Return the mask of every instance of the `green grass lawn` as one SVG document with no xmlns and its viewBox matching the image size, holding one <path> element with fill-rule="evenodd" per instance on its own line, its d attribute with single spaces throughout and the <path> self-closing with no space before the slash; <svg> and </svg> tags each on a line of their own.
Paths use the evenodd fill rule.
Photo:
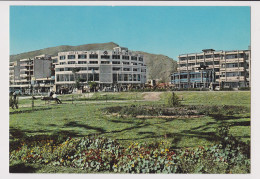
<svg viewBox="0 0 260 179">
<path fill-rule="evenodd" d="M 35 106 L 33 111 L 30 106 L 32 101 L 28 99 L 20 100 L 19 103 L 22 107 L 17 110 L 10 109 L 10 131 L 11 135 L 10 142 L 18 141 L 27 136 L 53 136 L 66 135 L 72 137 L 81 137 L 94 134 L 110 138 L 115 139 L 124 146 L 128 146 L 132 142 L 138 142 L 153 143 L 159 141 L 167 141 L 171 143 L 173 148 L 177 148 L 201 146 L 209 146 L 218 141 L 216 131 L 223 121 L 220 121 L 213 117 L 207 116 L 203 116 L 196 118 L 172 118 L 168 119 L 156 118 L 139 119 L 134 117 L 113 116 L 105 114 L 103 108 L 111 106 L 126 105 L 159 105 L 164 104 L 164 99 L 165 93 L 161 94 L 162 100 L 158 101 L 134 101 L 142 99 L 142 93 L 97 93 L 90 98 L 93 100 L 84 101 L 84 96 L 77 95 L 73 97 L 79 101 L 70 102 L 71 95 L 63 96 L 60 98 L 65 101 L 62 105 L 57 105 L 53 102 L 45 104 L 45 102 L 40 100 L 35 100 Z M 185 105 L 227 105 L 244 106 L 250 109 L 250 92 L 175 92 L 179 97 L 183 99 L 181 103 Z M 233 114 L 225 117 L 225 123 L 230 124 L 230 133 L 245 142 L 250 141 L 250 112 L 242 114 Z M 101 101 L 106 94 L 108 101 Z M 115 102 L 115 100 L 125 100 L 121 101 Z"/>
</svg>

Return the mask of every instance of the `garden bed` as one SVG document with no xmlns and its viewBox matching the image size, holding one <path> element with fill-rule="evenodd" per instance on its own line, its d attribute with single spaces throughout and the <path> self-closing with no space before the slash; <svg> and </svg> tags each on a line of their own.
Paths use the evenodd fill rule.
<svg viewBox="0 0 260 179">
<path fill-rule="evenodd" d="M 164 106 L 165 107 L 159 106 L 158 106 L 136 105 L 132 105 L 128 106 L 115 106 L 104 108 L 104 110 L 107 114 L 114 115 L 129 116 L 133 116 L 137 118 L 155 117 L 166 118 L 177 118 L 181 117 L 186 118 L 200 117 L 206 115 L 231 115 L 245 113 L 251 111 L 247 108 L 242 106 L 229 106 L 225 105 L 221 106 L 193 105 L 185 105 L 173 107 L 168 108 L 170 107 Z"/>
<path fill-rule="evenodd" d="M 41 145 L 33 145 L 22 142 L 21 146 L 10 152 L 10 168 L 12 168 L 11 172 L 15 173 L 17 169 L 17 165 L 27 166 L 34 165 L 60 167 L 76 168 L 84 170 L 86 172 L 104 172 L 127 173 L 250 173 L 250 156 L 247 152 L 251 150 L 244 144 L 238 142 L 228 135 L 224 135 L 221 143 L 208 147 L 199 146 L 194 148 L 172 149 L 170 143 L 162 141 L 161 142 L 148 145 L 144 143 L 136 143 L 134 142 L 126 148 L 122 147 L 117 141 L 101 137 L 68 138 L 67 140 L 62 143 L 58 144 L 48 141 L 39 141 Z"/>
</svg>

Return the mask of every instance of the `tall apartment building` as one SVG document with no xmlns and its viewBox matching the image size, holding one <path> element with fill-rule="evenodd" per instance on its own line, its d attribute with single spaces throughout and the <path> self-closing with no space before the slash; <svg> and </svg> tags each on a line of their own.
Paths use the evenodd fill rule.
<svg viewBox="0 0 260 179">
<path fill-rule="evenodd" d="M 116 47 L 112 50 L 83 51 L 76 51 L 62 52 L 58 53 L 58 61 L 55 67 L 55 79 L 56 91 L 64 87 L 72 87 L 75 83 L 76 74 L 78 79 L 84 84 L 90 81 L 94 81 L 98 83 L 100 89 L 102 90 L 104 87 L 125 88 L 130 85 L 135 86 L 143 86 L 146 81 L 146 68 L 143 57 L 142 55 L 134 53 L 126 48 L 122 47 Z"/>
<path fill-rule="evenodd" d="M 204 49 L 202 53 L 197 53 L 185 54 L 179 55 L 179 58 L 177 72 L 173 73 L 171 77 L 171 83 L 180 88 L 195 88 L 202 87 L 207 88 L 210 86 L 217 86 L 234 88 L 241 87 L 251 87 L 250 78 L 251 74 L 250 71 L 251 61 L 250 50 L 221 51 L 216 51 L 213 49 Z"/>
<path fill-rule="evenodd" d="M 41 55 L 33 58 L 23 59 L 18 60 L 14 62 L 10 62 L 9 69 L 9 86 L 12 92 L 14 90 L 19 90 L 23 93 L 31 93 L 33 89 L 36 92 L 48 92 L 53 87 L 55 78 L 54 77 L 54 68 L 52 65 L 53 63 L 51 57 L 47 55 Z"/>
</svg>

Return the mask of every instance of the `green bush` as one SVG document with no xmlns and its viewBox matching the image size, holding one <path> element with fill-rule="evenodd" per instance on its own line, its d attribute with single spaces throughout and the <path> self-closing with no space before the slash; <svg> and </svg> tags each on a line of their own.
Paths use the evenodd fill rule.
<svg viewBox="0 0 260 179">
<path fill-rule="evenodd" d="M 166 100 L 166 104 L 168 107 L 172 107 L 179 106 L 180 105 L 180 101 L 178 96 L 173 92 L 169 93 L 168 93 L 165 100 Z"/>
<path fill-rule="evenodd" d="M 248 91 L 252 89 L 249 87 L 240 87 L 239 90 L 244 91 Z"/>
<path fill-rule="evenodd" d="M 94 172 L 105 172 L 128 173 L 250 173 L 250 160 L 249 156 L 245 155 L 241 147 L 233 144 L 232 141 L 228 141 L 231 146 L 225 146 L 221 143 L 210 147 L 204 147 L 200 146 L 195 148 L 171 149 L 172 145 L 168 142 L 160 141 L 162 142 L 151 145 L 135 143 L 131 143 L 129 147 L 125 148 L 121 146 L 118 142 L 102 137 L 94 137 L 76 138 L 70 138 L 60 144 L 50 141 L 42 143 L 40 140 L 38 144 L 30 145 L 24 143 L 16 149 L 10 152 L 10 164 L 20 162 L 26 164 L 36 164 L 56 166 L 63 166 L 83 169 L 84 170 Z M 223 135 L 223 130 L 219 133 Z M 225 131 L 224 135 L 228 134 Z"/>
</svg>

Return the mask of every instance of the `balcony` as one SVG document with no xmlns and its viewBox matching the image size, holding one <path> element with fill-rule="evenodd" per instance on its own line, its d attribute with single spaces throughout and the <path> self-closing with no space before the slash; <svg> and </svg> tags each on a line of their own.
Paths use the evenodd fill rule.
<svg viewBox="0 0 260 179">
<path fill-rule="evenodd" d="M 239 63 L 244 62 L 244 58 L 237 58 L 233 59 L 226 59 L 226 63 Z"/>
<path fill-rule="evenodd" d="M 197 61 L 195 60 L 188 60 L 188 63 L 195 63 Z"/>
<path fill-rule="evenodd" d="M 204 62 L 204 59 L 197 59 L 197 63 L 202 62 Z"/>
<path fill-rule="evenodd" d="M 33 71 L 33 69 L 29 69 L 31 70 L 24 68 L 23 68 L 19 70 L 21 71 L 19 72 L 26 72 Z"/>
<path fill-rule="evenodd" d="M 213 61 L 213 58 L 207 58 L 206 57 L 205 62 L 209 62 Z"/>
<path fill-rule="evenodd" d="M 227 79 L 227 82 L 232 81 L 233 82 L 240 81 L 244 81 L 245 80 L 244 76 L 235 76 L 233 77 L 229 77 L 225 78 Z"/>
<path fill-rule="evenodd" d="M 245 70 L 244 67 L 235 67 L 233 68 L 220 68 L 220 71 L 233 72 L 240 72 Z"/>
<path fill-rule="evenodd" d="M 179 67 L 179 70 L 187 70 L 187 67 Z"/>
<path fill-rule="evenodd" d="M 20 74 L 20 77 L 28 77 L 30 75 L 24 74 Z"/>
<path fill-rule="evenodd" d="M 183 61 L 179 61 L 179 64 L 186 64 L 188 62 L 185 60 Z"/>
</svg>

